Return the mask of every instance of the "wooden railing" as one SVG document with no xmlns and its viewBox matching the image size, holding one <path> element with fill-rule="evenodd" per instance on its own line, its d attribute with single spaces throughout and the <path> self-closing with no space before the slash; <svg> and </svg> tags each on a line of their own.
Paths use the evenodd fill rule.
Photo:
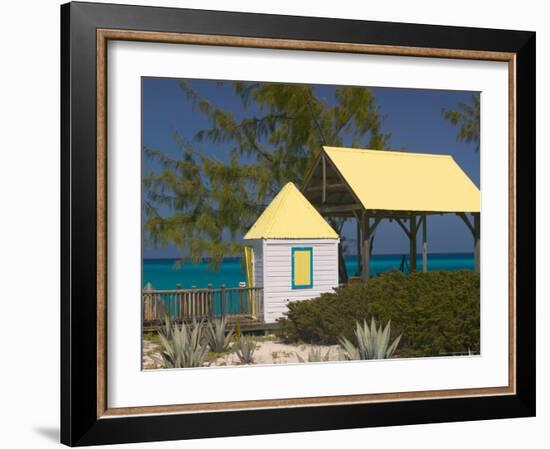
<svg viewBox="0 0 550 449">
<path fill-rule="evenodd" d="M 229 320 L 245 319 L 263 322 L 263 288 L 222 288 L 217 289 L 209 288 L 202 289 L 152 290 L 145 289 L 142 293 L 143 303 L 143 320 L 145 325 L 158 323 L 163 321 L 166 315 L 176 321 L 186 321 L 194 319 L 199 320 L 203 319 L 212 320 L 218 318 L 225 317 Z"/>
</svg>

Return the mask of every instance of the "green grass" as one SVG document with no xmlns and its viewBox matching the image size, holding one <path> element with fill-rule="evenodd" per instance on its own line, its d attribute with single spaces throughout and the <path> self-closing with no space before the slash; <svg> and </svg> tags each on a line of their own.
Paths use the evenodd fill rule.
<svg viewBox="0 0 550 449">
<path fill-rule="evenodd" d="M 278 339 L 275 335 L 248 335 L 247 337 L 252 340 L 258 343 L 265 342 L 274 341 Z"/>
<path fill-rule="evenodd" d="M 152 343 L 159 345 L 161 344 L 160 339 L 160 338 L 157 332 L 144 332 L 143 335 L 143 339 Z"/>
</svg>

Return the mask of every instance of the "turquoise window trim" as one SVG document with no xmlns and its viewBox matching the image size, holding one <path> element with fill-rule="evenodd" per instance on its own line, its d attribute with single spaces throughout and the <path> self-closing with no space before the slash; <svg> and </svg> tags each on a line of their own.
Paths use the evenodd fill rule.
<svg viewBox="0 0 550 449">
<path fill-rule="evenodd" d="M 292 289 L 307 289 L 313 287 L 313 247 L 293 247 L 291 250 L 292 277 L 291 279 L 292 283 Z M 294 257 L 294 253 L 297 251 L 309 251 L 310 255 L 310 283 L 307 285 L 295 285 L 295 274 Z"/>
</svg>

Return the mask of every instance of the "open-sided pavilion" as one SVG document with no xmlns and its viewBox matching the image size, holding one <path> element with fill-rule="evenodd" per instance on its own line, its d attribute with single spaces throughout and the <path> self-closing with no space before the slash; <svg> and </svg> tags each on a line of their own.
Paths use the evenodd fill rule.
<svg viewBox="0 0 550 449">
<path fill-rule="evenodd" d="M 480 191 L 450 155 L 441 155 L 333 147 L 324 146 L 303 184 L 301 189 L 303 194 L 324 217 L 339 217 L 357 219 L 357 254 L 363 283 L 370 278 L 371 243 L 377 226 L 385 219 L 396 222 L 409 238 L 410 270 L 414 272 L 417 268 L 417 236 L 420 228 L 422 232 L 422 269 L 427 272 L 427 219 L 430 215 L 455 214 L 464 222 L 472 234 L 475 259 L 475 270 L 479 273 L 480 261 Z"/>
</svg>

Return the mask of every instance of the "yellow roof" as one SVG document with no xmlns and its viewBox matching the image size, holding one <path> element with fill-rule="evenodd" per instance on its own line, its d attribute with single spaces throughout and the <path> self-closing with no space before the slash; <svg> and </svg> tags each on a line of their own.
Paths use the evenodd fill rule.
<svg viewBox="0 0 550 449">
<path fill-rule="evenodd" d="M 277 239 L 316 238 L 329 239 L 339 239 L 338 235 L 303 195 L 293 183 L 289 182 L 282 189 L 273 199 L 244 237 L 245 240 L 270 238 Z"/>
<path fill-rule="evenodd" d="M 324 147 L 325 152 L 361 203 L 366 209 L 445 212 L 480 212 L 480 191 L 450 155 L 440 155 L 329 147 Z"/>
</svg>

